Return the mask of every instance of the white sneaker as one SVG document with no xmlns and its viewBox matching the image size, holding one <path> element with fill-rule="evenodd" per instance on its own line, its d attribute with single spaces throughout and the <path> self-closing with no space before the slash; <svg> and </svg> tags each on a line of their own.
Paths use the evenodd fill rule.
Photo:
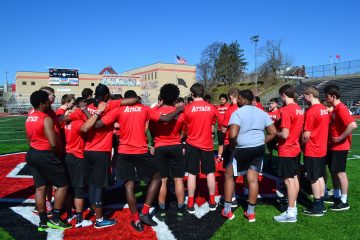
<svg viewBox="0 0 360 240">
<path fill-rule="evenodd" d="M 76 223 L 75 227 L 78 228 L 92 226 L 93 222 L 89 220 L 83 220 L 82 222 L 78 223 Z"/>
<path fill-rule="evenodd" d="M 283 212 L 283 213 L 279 215 L 274 217 L 274 220 L 278 222 L 297 222 L 297 218 L 295 214 L 295 216 L 289 216 L 287 211 Z"/>
</svg>

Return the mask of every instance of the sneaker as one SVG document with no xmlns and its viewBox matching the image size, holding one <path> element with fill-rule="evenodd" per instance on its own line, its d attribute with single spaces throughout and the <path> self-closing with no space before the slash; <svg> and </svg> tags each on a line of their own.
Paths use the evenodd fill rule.
<svg viewBox="0 0 360 240">
<path fill-rule="evenodd" d="M 48 226 L 47 223 L 39 223 L 38 229 L 37 230 L 41 232 L 46 230 L 47 228 L 48 230 Z"/>
<path fill-rule="evenodd" d="M 71 223 L 72 220 L 76 219 L 76 215 L 74 214 L 72 214 L 69 218 L 68 216 L 67 222 L 70 223 Z"/>
<path fill-rule="evenodd" d="M 142 214 L 140 211 L 139 216 L 140 220 L 147 225 L 152 226 L 157 226 L 158 224 L 154 221 L 152 219 L 150 215 L 151 214 Z"/>
<path fill-rule="evenodd" d="M 215 211 L 218 205 L 216 202 L 212 204 L 210 202 L 208 203 L 209 205 L 209 210 L 211 211 Z"/>
<path fill-rule="evenodd" d="M 35 214 L 38 215 L 38 209 L 37 211 L 36 207 L 31 211 Z"/>
<path fill-rule="evenodd" d="M 335 204 L 341 201 L 340 198 L 334 198 L 333 196 L 329 196 L 329 197 L 324 199 L 324 202 L 330 204 Z"/>
<path fill-rule="evenodd" d="M 83 220 L 82 222 L 78 223 L 76 223 L 75 227 L 78 228 L 91 226 L 93 223 L 92 221 L 88 220 Z"/>
<path fill-rule="evenodd" d="M 160 221 L 164 221 L 167 215 L 167 213 L 165 209 L 159 209 L 156 214 L 156 218 L 160 220 Z"/>
<path fill-rule="evenodd" d="M 279 215 L 274 217 L 274 220 L 278 222 L 297 222 L 297 218 L 295 214 L 295 216 L 288 216 L 288 214 L 286 210 L 284 213 L 283 211 L 283 213 Z"/>
<path fill-rule="evenodd" d="M 310 207 L 312 208 L 305 209 L 301 212 L 305 215 L 310 216 L 320 217 L 324 215 L 323 211 L 321 209 L 320 211 L 316 209 L 314 208 L 316 207 Z"/>
<path fill-rule="evenodd" d="M 51 219 L 49 219 L 48 223 L 47 221 L 47 226 L 51 228 L 56 229 L 63 230 L 72 228 L 72 225 L 67 223 L 63 222 L 60 220 L 57 222 L 56 222 Z"/>
<path fill-rule="evenodd" d="M 327 207 L 326 209 L 325 205 L 323 205 L 323 210 L 322 208 L 323 213 L 326 213 L 327 211 Z"/>
<path fill-rule="evenodd" d="M 330 210 L 335 211 L 340 211 L 349 210 L 350 208 L 349 204 L 347 203 L 348 202 L 344 203 L 340 200 L 339 202 L 335 203 L 334 204 L 334 205 L 330 207 Z"/>
<path fill-rule="evenodd" d="M 117 222 L 116 220 L 108 219 L 103 219 L 103 221 L 102 222 L 96 221 L 96 223 L 94 225 L 95 228 L 98 229 L 103 228 L 110 227 L 116 224 Z"/>
<path fill-rule="evenodd" d="M 141 221 L 135 221 L 137 222 L 131 221 L 131 226 L 138 232 L 140 232 L 144 231 L 144 227 Z"/>
<path fill-rule="evenodd" d="M 191 214 L 194 214 L 195 213 L 195 209 L 194 206 L 191 206 L 187 205 L 186 208 L 187 212 Z"/>
<path fill-rule="evenodd" d="M 227 219 L 229 220 L 233 220 L 235 217 L 235 216 L 230 210 L 226 215 L 225 213 L 225 209 L 223 209 L 222 212 L 222 216 Z"/>
<path fill-rule="evenodd" d="M 245 211 L 244 215 L 248 220 L 250 222 L 255 222 L 256 221 L 255 217 L 255 213 L 249 214 L 246 212 Z"/>
<path fill-rule="evenodd" d="M 184 206 L 180 208 L 177 208 L 177 212 L 176 215 L 178 219 L 179 217 L 179 219 L 183 217 L 184 217 L 185 213 L 186 209 L 185 211 L 185 206 Z"/>
</svg>

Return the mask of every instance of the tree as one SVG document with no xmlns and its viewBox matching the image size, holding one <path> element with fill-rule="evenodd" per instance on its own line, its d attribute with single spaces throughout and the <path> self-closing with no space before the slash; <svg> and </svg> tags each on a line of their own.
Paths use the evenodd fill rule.
<svg viewBox="0 0 360 240">
<path fill-rule="evenodd" d="M 197 70 L 198 80 L 204 81 L 204 87 L 207 88 L 208 83 L 215 82 L 215 65 L 219 55 L 221 46 L 224 44 L 220 42 L 214 42 L 206 47 L 202 52 L 200 62 L 197 66 Z"/>
<path fill-rule="evenodd" d="M 219 55 L 215 65 L 216 67 L 216 76 L 215 74 L 217 80 L 226 84 L 235 82 L 239 78 L 240 74 L 244 72 L 247 62 L 245 62 L 244 53 L 243 55 L 244 50 L 240 49 L 240 45 L 236 41 L 229 44 L 229 45 L 225 44 L 221 47 Z"/>
</svg>

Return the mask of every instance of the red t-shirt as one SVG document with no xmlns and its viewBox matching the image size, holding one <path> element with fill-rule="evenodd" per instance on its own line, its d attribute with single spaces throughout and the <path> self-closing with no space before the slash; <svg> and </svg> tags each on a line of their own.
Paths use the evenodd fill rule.
<svg viewBox="0 0 360 240">
<path fill-rule="evenodd" d="M 143 154 L 147 152 L 148 148 L 147 139 L 145 131 L 146 125 L 150 117 L 151 109 L 148 107 L 139 103 L 132 106 L 123 106 L 118 109 L 112 111 L 101 119 L 104 124 L 108 127 L 113 128 L 114 123 L 118 122 L 120 126 L 120 130 L 119 145 L 118 152 L 124 154 Z"/>
<path fill-rule="evenodd" d="M 229 103 L 225 103 L 224 105 L 219 105 L 217 106 L 218 114 L 218 130 L 221 131 L 222 129 L 222 127 L 225 115 L 226 110 L 228 109 L 230 105 Z"/>
<path fill-rule="evenodd" d="M 284 157 L 294 157 L 298 156 L 300 152 L 300 148 L 299 139 L 303 128 L 304 118 L 304 114 L 302 110 L 297 104 L 293 103 L 286 106 L 281 109 L 281 129 L 285 128 L 289 129 L 289 135 L 287 139 L 278 139 L 279 152 L 279 156 Z"/>
<path fill-rule="evenodd" d="M 30 141 L 30 146 L 35 149 L 40 150 L 51 150 L 51 146 L 45 134 L 44 127 L 44 118 L 49 116 L 45 113 L 38 111 L 32 111 L 28 116 L 28 117 L 25 124 L 27 137 Z"/>
<path fill-rule="evenodd" d="M 150 117 L 149 128 L 155 138 L 154 139 L 155 147 L 157 147 L 182 144 L 180 137 L 181 133 L 184 123 L 184 114 L 181 114 L 168 123 L 160 122 L 159 121 L 161 115 L 165 115 L 169 113 L 173 112 L 177 109 L 172 106 L 160 106 L 162 107 L 153 108 L 152 112 Z"/>
<path fill-rule="evenodd" d="M 311 132 L 310 138 L 306 144 L 305 143 L 304 155 L 310 157 L 322 157 L 326 156 L 327 150 L 328 131 L 329 127 L 329 115 L 326 107 L 321 104 L 313 104 L 305 113 L 304 132 L 307 131 Z"/>
<path fill-rule="evenodd" d="M 111 126 L 107 126 L 102 128 L 96 129 L 92 128 L 88 133 L 86 138 L 85 151 L 108 151 L 110 152 L 112 148 L 112 136 L 114 127 L 112 124 Z M 120 99 L 118 100 L 111 100 L 109 101 L 107 106 L 99 119 L 103 118 L 113 110 L 120 107 L 121 100 Z M 98 108 L 93 105 L 95 104 L 90 104 L 87 108 L 90 114 L 94 114 L 97 109 Z"/>
<path fill-rule="evenodd" d="M 280 120 L 281 114 L 279 109 L 278 109 L 275 111 L 268 112 L 268 114 L 272 120 L 275 126 L 279 131 L 280 127 Z"/>
<path fill-rule="evenodd" d="M 256 107 L 264 111 L 264 108 L 260 102 L 257 102 L 256 105 Z"/>
<path fill-rule="evenodd" d="M 331 142 L 332 138 L 340 136 L 346 129 L 348 125 L 354 121 L 353 117 L 350 114 L 348 109 L 343 103 L 339 103 L 339 104 L 335 106 L 333 111 L 332 111 L 330 119 L 329 136 L 329 149 L 332 150 L 350 150 L 352 137 L 351 133 L 350 135 L 349 135 L 339 143 L 333 143 Z"/>
<path fill-rule="evenodd" d="M 223 124 L 224 127 L 230 127 L 228 126 L 230 119 L 230 118 L 233 112 L 235 112 L 238 108 L 237 104 L 230 104 L 229 107 L 225 113 Z M 224 141 L 224 145 L 228 145 L 229 143 L 229 129 L 227 129 Z"/>
<path fill-rule="evenodd" d="M 195 101 L 190 104 L 186 105 L 184 111 L 184 115 L 185 121 L 187 125 L 187 138 L 186 142 L 191 145 L 196 147 L 202 150 L 209 151 L 213 151 L 212 126 L 215 118 L 217 118 L 218 112 L 214 105 L 210 104 L 205 101 L 201 100 L 202 101 Z"/>
<path fill-rule="evenodd" d="M 84 158 L 83 152 L 84 154 L 85 141 L 85 137 L 80 130 L 85 121 L 82 120 L 75 120 L 65 126 L 66 148 L 66 152 L 74 155 L 79 158 Z"/>
</svg>

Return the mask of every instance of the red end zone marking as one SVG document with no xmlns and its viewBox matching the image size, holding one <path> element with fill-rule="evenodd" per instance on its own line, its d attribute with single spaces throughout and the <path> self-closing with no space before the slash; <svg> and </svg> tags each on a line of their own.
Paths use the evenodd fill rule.
<svg viewBox="0 0 360 240">
<path fill-rule="evenodd" d="M 0 157 L 0 198 L 4 199 L 24 199 L 24 200 L 29 198 L 33 199 L 35 190 L 34 185 L 33 179 L 25 178 L 12 178 L 6 177 L 18 164 L 25 161 L 25 153 L 14 153 L 16 154 L 2 155 Z"/>
</svg>

